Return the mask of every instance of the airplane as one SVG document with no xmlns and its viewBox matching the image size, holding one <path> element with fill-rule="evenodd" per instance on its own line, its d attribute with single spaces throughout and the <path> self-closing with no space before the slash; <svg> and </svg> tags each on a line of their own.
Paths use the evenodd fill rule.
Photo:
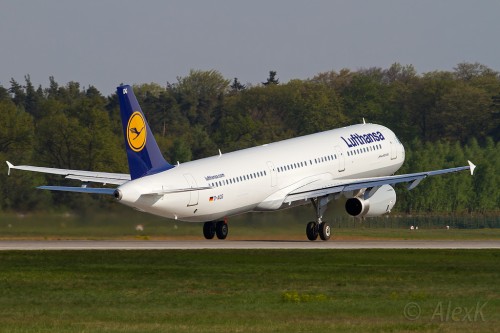
<svg viewBox="0 0 500 333">
<path fill-rule="evenodd" d="M 190 222 L 203 222 L 203 234 L 206 239 L 226 239 L 229 230 L 226 218 L 243 213 L 273 211 L 311 203 L 315 212 L 315 220 L 306 224 L 306 235 L 309 240 L 328 240 L 331 236 L 331 227 L 323 218 L 329 202 L 335 203 L 335 207 L 347 215 L 358 217 L 374 217 L 389 213 L 396 202 L 395 184 L 406 183 L 409 190 L 413 189 L 426 177 L 468 170 L 472 175 L 476 166 L 471 162 L 466 166 L 407 174 L 395 175 L 405 160 L 405 149 L 393 131 L 381 125 L 365 123 L 358 124 L 276 142 L 224 154 L 220 152 L 214 156 L 174 165 L 167 162 L 161 152 L 130 85 L 117 86 L 124 137 L 130 173 L 124 174 L 51 168 L 23 165 L 16 166 L 7 161 L 8 173 L 13 169 L 61 175 L 68 179 L 82 181 L 82 187 L 56 186 L 39 186 L 38 189 L 112 195 L 119 203 L 132 207 L 137 210 L 175 220 Z M 111 184 L 116 187 L 88 187 L 89 183 Z"/>
</svg>

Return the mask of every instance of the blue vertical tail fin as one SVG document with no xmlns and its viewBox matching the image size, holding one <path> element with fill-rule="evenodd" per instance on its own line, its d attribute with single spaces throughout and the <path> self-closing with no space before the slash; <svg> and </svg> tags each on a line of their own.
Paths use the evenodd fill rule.
<svg viewBox="0 0 500 333">
<path fill-rule="evenodd" d="M 131 86 L 127 85 L 117 87 L 117 94 L 119 98 L 121 118 L 130 173 L 132 180 L 138 178 L 173 168 L 174 166 L 170 164 L 164 159 L 150 128 L 134 94 Z"/>
</svg>

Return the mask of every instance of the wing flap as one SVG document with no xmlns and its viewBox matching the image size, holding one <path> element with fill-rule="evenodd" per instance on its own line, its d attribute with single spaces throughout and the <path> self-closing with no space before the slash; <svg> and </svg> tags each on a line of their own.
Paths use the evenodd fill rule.
<svg viewBox="0 0 500 333">
<path fill-rule="evenodd" d="M 338 194 L 351 191 L 376 187 L 384 185 L 394 185 L 400 183 L 409 183 L 408 190 L 413 189 L 426 177 L 469 170 L 473 173 L 475 166 L 472 162 L 468 161 L 470 166 L 465 166 L 453 168 L 436 170 L 424 172 L 391 176 L 367 178 L 335 180 L 318 180 L 304 186 L 298 188 L 290 192 L 285 198 L 284 203 L 291 203 L 291 202 L 324 196 L 332 194 Z"/>
<path fill-rule="evenodd" d="M 129 180 L 127 180 L 112 178 L 98 177 L 102 175 L 101 173 L 99 176 L 88 176 L 72 175 L 72 174 L 67 176 L 64 178 L 70 179 L 79 180 L 86 183 L 89 182 L 106 184 L 121 185 L 128 181 Z"/>
</svg>

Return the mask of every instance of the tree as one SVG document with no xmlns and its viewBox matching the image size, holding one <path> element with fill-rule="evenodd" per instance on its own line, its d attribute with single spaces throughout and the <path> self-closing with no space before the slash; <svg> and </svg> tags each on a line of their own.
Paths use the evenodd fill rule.
<svg viewBox="0 0 500 333">
<path fill-rule="evenodd" d="M 325 85 L 306 82 L 298 80 L 291 80 L 288 84 L 279 86 L 285 95 L 281 99 L 281 107 L 284 107 L 285 121 L 288 126 L 297 130 L 296 135 L 303 135 L 331 129 L 347 124 L 347 118 L 343 112 L 342 104 L 334 91 L 330 91 Z"/>
<path fill-rule="evenodd" d="M 180 106 L 180 110 L 189 119 L 191 126 L 201 122 L 211 128 L 214 120 L 214 111 L 216 107 L 221 101 L 228 90 L 230 82 L 223 77 L 218 71 L 213 70 L 209 71 L 191 70 L 187 77 L 178 77 L 178 82 L 171 87 L 176 96 L 177 102 Z"/>
<path fill-rule="evenodd" d="M 418 128 L 414 123 L 413 114 L 416 107 L 414 96 L 414 91 L 418 86 L 420 79 L 417 75 L 415 70 L 412 65 L 405 66 L 395 63 L 387 70 L 383 70 L 383 83 L 386 87 L 385 92 L 386 96 L 382 103 L 383 107 L 381 120 L 385 124 L 391 124 L 391 129 L 393 129 L 403 141 L 410 141 L 418 135 Z"/>
<path fill-rule="evenodd" d="M 272 85 L 278 85 L 279 83 L 279 79 L 276 78 L 277 72 L 275 71 L 270 71 L 269 74 L 269 76 L 266 81 L 266 82 L 261 83 L 265 86 Z"/>
<path fill-rule="evenodd" d="M 389 83 L 400 82 L 404 83 L 408 83 L 416 78 L 417 73 L 413 65 L 408 65 L 404 66 L 398 63 L 393 63 L 389 69 L 383 71 L 384 79 L 383 77 L 384 82 Z"/>
<path fill-rule="evenodd" d="M 498 76 L 499 73 L 482 64 L 478 63 L 469 63 L 465 62 L 463 63 L 459 63 L 454 69 L 454 74 L 457 79 L 465 81 L 471 81 L 477 78 L 481 77 L 490 76 L 494 76 L 492 77 Z"/>
<path fill-rule="evenodd" d="M 359 122 L 364 117 L 368 121 L 381 123 L 394 130 L 406 145 L 406 162 L 399 172 L 404 173 L 462 165 L 467 158 L 478 164 L 474 178 L 464 174 L 432 178 L 411 191 L 398 191 L 398 209 L 408 212 L 463 212 L 496 213 L 500 204 L 499 177 L 500 159 L 500 124 L 500 78 L 498 73 L 481 64 L 458 64 L 454 71 L 431 72 L 418 75 L 412 66 L 395 63 L 387 69 L 377 68 L 320 73 L 308 80 L 293 80 L 280 85 L 275 72 L 271 70 L 268 80 L 261 85 L 245 87 L 235 78 L 231 83 L 216 71 L 190 71 L 189 76 L 177 78 L 177 82 L 164 87 L 154 83 L 135 86 L 134 91 L 162 150 L 173 164 L 218 154 L 218 148 L 226 152 Z M 83 89 L 74 81 L 61 86 L 51 76 L 49 88 L 35 88 L 26 74 L 24 86 L 12 79 L 8 90 L 0 86 L 0 118 L 3 130 L 0 134 L 0 160 L 33 165 L 127 173 L 128 167 L 123 146 L 122 124 L 119 113 L 119 103 L 116 94 L 105 97 L 93 86 Z M 6 174 L 0 174 L 0 208 L 31 210 L 54 203 L 57 207 L 80 207 L 106 204 L 91 197 L 31 190 L 35 185 L 67 183 L 67 179 L 20 172 L 16 177 L 7 178 Z"/>
<path fill-rule="evenodd" d="M 361 122 L 362 118 L 368 119 L 373 122 L 382 122 L 384 118 L 383 108 L 386 95 L 387 87 L 382 85 L 383 75 L 383 70 L 377 67 L 358 71 L 352 78 L 351 82 L 345 89 L 341 95 L 343 97 L 345 114 L 349 117 L 352 123 Z"/>
<path fill-rule="evenodd" d="M 173 143 L 172 148 L 168 151 L 168 155 L 171 163 L 181 162 L 187 162 L 192 160 L 192 153 L 186 142 L 180 138 L 176 138 Z"/>
<path fill-rule="evenodd" d="M 439 113 L 438 104 L 442 96 L 453 88 L 456 84 L 452 74 L 448 72 L 431 72 L 425 74 L 416 82 L 412 91 L 412 109 L 410 117 L 411 121 L 415 124 L 419 138 L 423 141 L 431 141 L 438 140 L 442 135 L 442 128 L 438 123 L 436 118 Z"/>
<path fill-rule="evenodd" d="M 17 81 L 12 78 L 11 78 L 10 82 L 11 84 L 11 88 L 10 86 L 9 92 L 12 96 L 12 101 L 16 104 L 14 105 L 18 106 L 24 107 L 24 104 L 26 96 L 24 89 Z"/>
<path fill-rule="evenodd" d="M 237 78 L 234 78 L 233 82 L 230 87 L 233 93 L 241 91 L 246 89 L 246 86 L 240 83 Z"/>
<path fill-rule="evenodd" d="M 25 75 L 26 89 L 26 94 L 24 104 L 26 111 L 30 114 L 37 118 L 41 116 L 40 104 L 43 99 L 43 91 L 40 86 L 36 91 L 32 83 L 29 75 Z"/>
<path fill-rule="evenodd" d="M 26 159 L 29 155 L 33 142 L 33 132 L 34 130 L 32 117 L 21 107 L 17 107 L 12 101 L 0 101 L 0 124 L 2 124 L 2 129 L 0 132 L 0 152 L 3 153 L 7 156 L 15 157 L 19 160 Z"/>
<path fill-rule="evenodd" d="M 440 133 L 436 133 L 438 138 L 445 138 L 453 141 L 457 140 L 465 144 L 470 137 L 478 137 L 485 138 L 491 127 L 489 107 L 491 100 L 487 93 L 480 89 L 464 84 L 459 84 L 448 92 L 442 95 L 436 106 L 435 115 L 434 117 L 436 126 L 441 129 Z"/>
</svg>

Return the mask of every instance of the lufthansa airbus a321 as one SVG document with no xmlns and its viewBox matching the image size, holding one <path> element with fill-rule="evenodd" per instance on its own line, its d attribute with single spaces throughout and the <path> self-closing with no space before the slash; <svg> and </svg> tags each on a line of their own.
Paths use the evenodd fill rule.
<svg viewBox="0 0 500 333">
<path fill-rule="evenodd" d="M 271 211 L 312 203 L 316 220 L 306 224 L 306 233 L 308 240 L 329 240 L 331 233 L 330 225 L 322 219 L 330 201 L 343 212 L 355 217 L 368 217 L 379 216 L 390 212 L 396 202 L 396 194 L 392 185 L 405 182 L 410 190 L 419 184 L 425 177 L 467 170 L 473 173 L 475 166 L 469 161 L 467 166 L 408 174 L 394 175 L 405 160 L 405 150 L 395 134 L 384 126 L 364 123 L 263 145 L 251 148 L 175 165 L 170 164 L 164 159 L 130 85 L 117 87 L 127 156 L 130 174 L 121 174 L 50 168 L 22 165 L 16 166 L 7 161 L 9 171 L 16 169 L 61 175 L 69 179 L 81 180 L 83 187 L 39 186 L 40 189 L 113 195 L 118 202 L 141 211 L 176 220 L 191 222 L 204 222 L 203 233 L 206 239 L 218 238 L 225 239 L 228 234 L 227 218 L 244 212 Z M 117 187 L 87 187 L 89 183 L 111 184 Z"/>
</svg>

